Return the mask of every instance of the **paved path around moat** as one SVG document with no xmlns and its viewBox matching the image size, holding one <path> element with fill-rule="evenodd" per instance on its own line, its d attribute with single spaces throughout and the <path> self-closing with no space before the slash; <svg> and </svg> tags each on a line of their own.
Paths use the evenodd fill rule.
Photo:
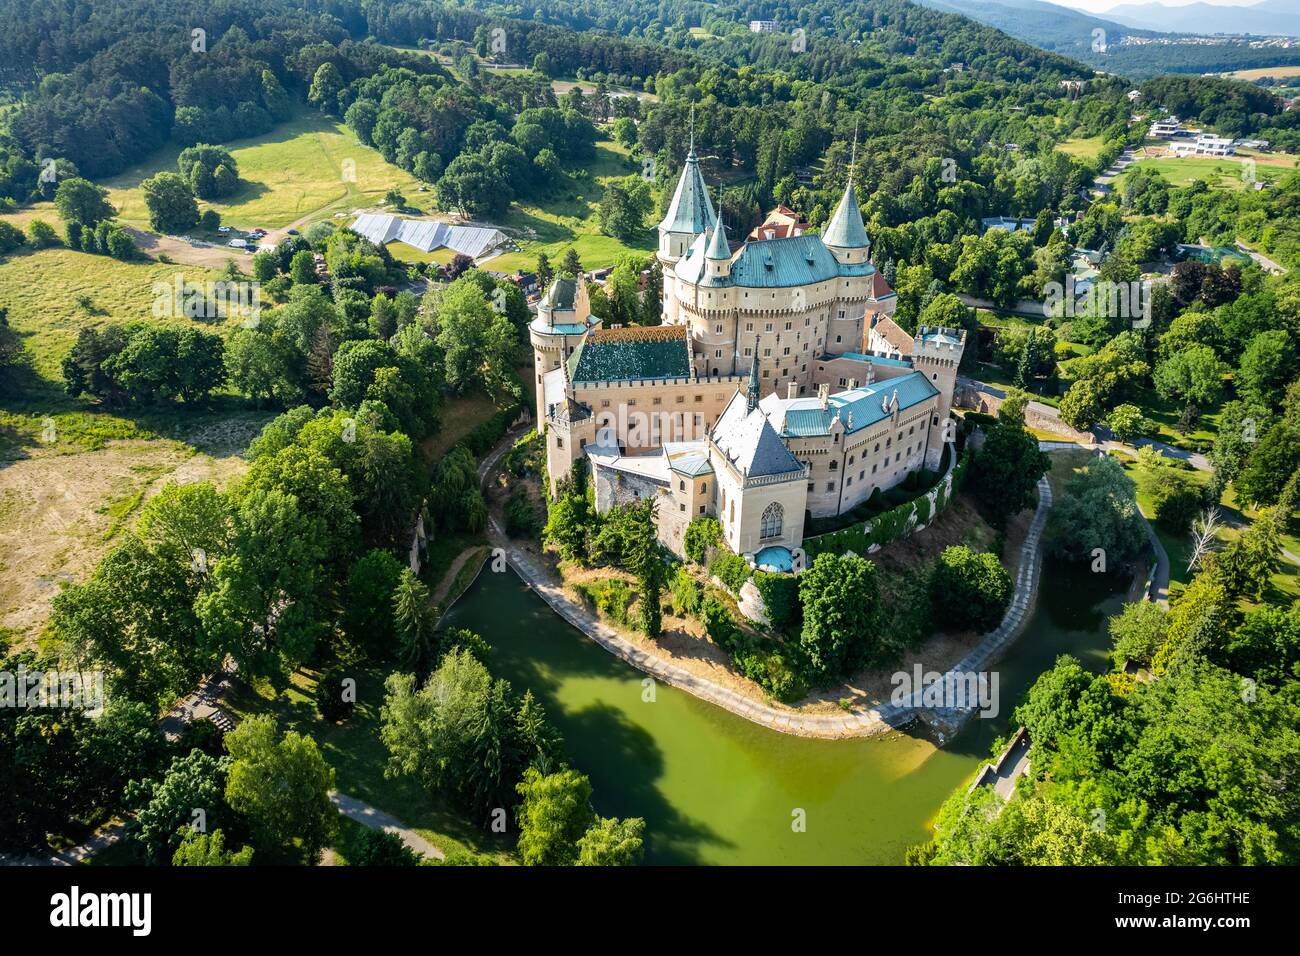
<svg viewBox="0 0 1300 956">
<path fill-rule="evenodd" d="M 757 701 L 691 672 L 672 661 L 642 649 L 599 620 L 589 609 L 571 599 L 547 568 L 526 554 L 506 535 L 495 514 L 489 513 L 488 536 L 493 545 L 504 550 L 509 564 L 522 580 L 550 606 L 555 612 L 603 648 L 658 681 L 674 686 L 757 724 L 791 735 L 832 739 L 873 736 L 907 725 L 921 715 L 915 704 L 877 704 L 865 709 L 837 714 L 804 715 Z M 1020 632 L 1033 605 L 1041 569 L 1041 539 L 1053 498 L 1046 476 L 1038 482 L 1038 505 L 1020 554 L 1013 599 L 999 627 L 985 636 L 951 671 L 977 671 L 988 667 L 998 660 Z M 512 433 L 479 466 L 480 481 L 484 481 L 515 438 Z M 939 722 L 945 732 L 969 717 L 973 709 L 943 714 Z"/>
</svg>

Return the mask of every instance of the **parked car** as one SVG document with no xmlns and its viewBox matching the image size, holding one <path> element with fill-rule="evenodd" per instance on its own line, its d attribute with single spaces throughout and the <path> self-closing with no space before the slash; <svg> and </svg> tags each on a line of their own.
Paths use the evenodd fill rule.
<svg viewBox="0 0 1300 956">
<path fill-rule="evenodd" d="M 247 240 L 236 238 L 228 241 L 227 246 L 233 248 L 246 249 L 248 246 Z"/>
<path fill-rule="evenodd" d="M 220 233 L 227 234 L 233 231 L 231 227 L 223 225 L 218 227 L 217 231 Z"/>
<path fill-rule="evenodd" d="M 296 236 L 300 234 L 298 229 L 291 228 L 287 230 L 287 235 Z"/>
</svg>

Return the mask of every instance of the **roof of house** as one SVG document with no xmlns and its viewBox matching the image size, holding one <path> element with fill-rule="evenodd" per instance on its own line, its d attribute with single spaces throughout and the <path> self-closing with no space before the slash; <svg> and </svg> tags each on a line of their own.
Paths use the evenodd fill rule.
<svg viewBox="0 0 1300 956">
<path fill-rule="evenodd" d="M 568 359 L 570 379 L 574 382 L 601 382 L 690 377 L 691 371 L 691 356 L 686 327 L 677 325 L 596 329 L 586 336 Z"/>
<path fill-rule="evenodd" d="M 509 237 L 499 230 L 488 227 L 457 226 L 426 220 L 405 219 L 392 214 L 366 214 L 359 215 L 349 228 L 377 245 L 384 245 L 392 241 L 399 241 L 425 252 L 444 246 L 476 259 L 488 252 L 510 242 Z"/>
<path fill-rule="evenodd" d="M 693 477 L 712 473 L 713 469 L 708 459 L 707 443 L 701 440 L 681 442 L 664 442 L 662 449 L 671 471 L 688 476 Z"/>
<path fill-rule="evenodd" d="M 873 274 L 872 296 L 877 300 L 881 300 L 889 298 L 896 297 L 896 294 L 884 277 L 878 270 Z"/>
<path fill-rule="evenodd" d="M 554 310 L 571 310 L 575 307 L 577 284 L 577 280 L 571 277 L 558 277 L 544 295 L 543 302 Z"/>
<path fill-rule="evenodd" d="M 749 410 L 747 394 L 737 390 L 714 426 L 711 435 L 714 444 L 735 468 L 749 478 L 798 472 L 802 473 L 804 466 L 789 450 L 759 406 Z"/>
<path fill-rule="evenodd" d="M 879 335 L 892 347 L 904 355 L 911 355 L 913 348 L 913 337 L 904 330 L 889 316 L 882 314 L 877 314 L 873 322 L 872 329 Z"/>
<path fill-rule="evenodd" d="M 783 436 L 793 438 L 819 437 L 830 434 L 832 423 L 839 417 L 847 433 L 851 434 L 876 424 L 890 416 L 895 397 L 900 411 L 921 403 L 939 393 L 922 372 L 912 372 L 904 375 L 875 382 L 829 396 L 827 407 L 823 409 L 817 397 L 782 399 L 774 393 L 763 400 L 760 406 Z"/>
<path fill-rule="evenodd" d="M 659 226 L 659 230 L 696 235 L 712 228 L 717 219 L 700 170 L 697 156 L 693 148 L 687 154 L 685 164 L 666 214 Z"/>
</svg>

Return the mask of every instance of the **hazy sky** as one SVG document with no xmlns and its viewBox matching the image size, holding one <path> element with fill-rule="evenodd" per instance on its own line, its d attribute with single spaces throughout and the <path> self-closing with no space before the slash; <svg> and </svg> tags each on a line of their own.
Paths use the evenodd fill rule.
<svg viewBox="0 0 1300 956">
<path fill-rule="evenodd" d="M 1060 5 L 1095 13 L 1102 13 L 1117 6 L 1127 3 L 1148 3 L 1152 0 L 1048 0 Z M 1195 2 L 1203 2 L 1217 6 L 1250 6 L 1260 0 L 1159 0 L 1166 6 L 1179 6 Z"/>
</svg>

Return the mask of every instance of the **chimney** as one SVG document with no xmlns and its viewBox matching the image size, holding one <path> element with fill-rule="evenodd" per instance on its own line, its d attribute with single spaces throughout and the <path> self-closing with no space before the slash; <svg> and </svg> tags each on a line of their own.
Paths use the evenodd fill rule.
<svg viewBox="0 0 1300 956">
<path fill-rule="evenodd" d="M 794 381 L 790 381 L 787 385 L 787 400 L 792 400 L 797 398 L 798 390 L 798 384 Z"/>
<path fill-rule="evenodd" d="M 820 406 L 823 410 L 828 407 L 829 391 L 829 383 L 823 383 L 818 386 L 818 397 Z"/>
</svg>

